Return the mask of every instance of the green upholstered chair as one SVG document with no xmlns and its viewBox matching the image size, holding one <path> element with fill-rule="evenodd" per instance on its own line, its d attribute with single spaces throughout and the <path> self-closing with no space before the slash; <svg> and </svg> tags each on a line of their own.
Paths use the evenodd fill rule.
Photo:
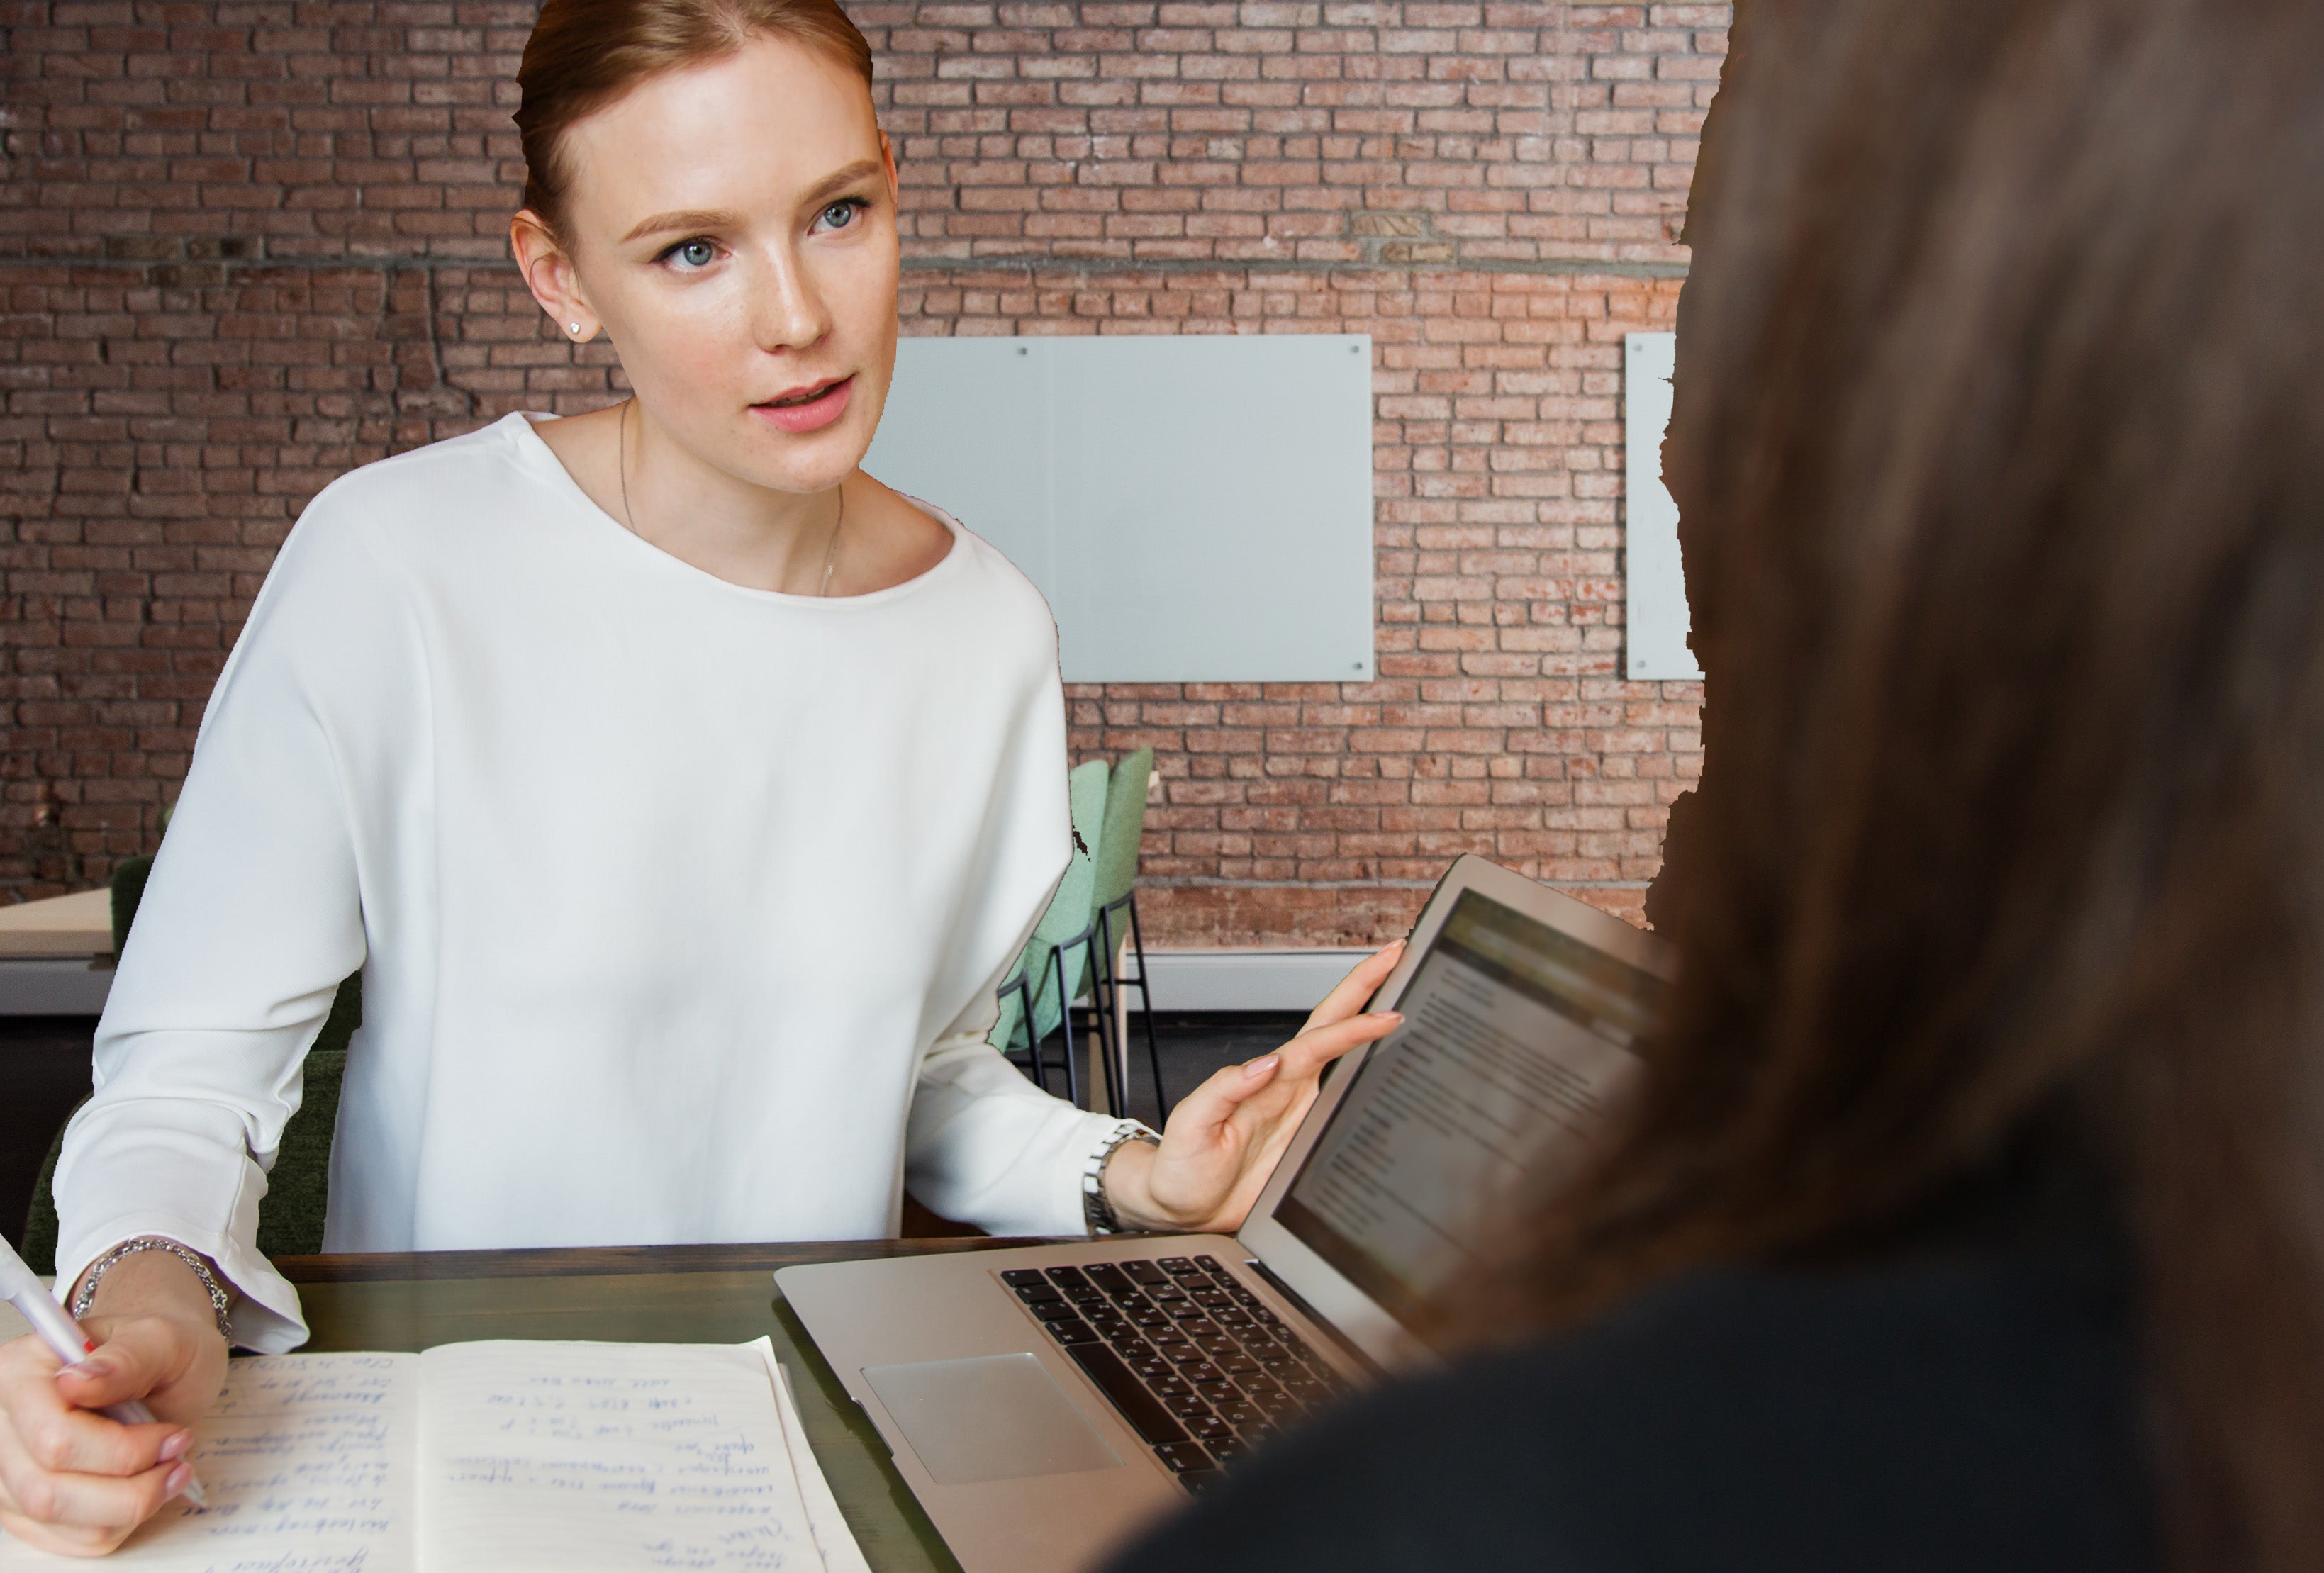
<svg viewBox="0 0 2324 1573">
<path fill-rule="evenodd" d="M 268 1256 L 319 1253 L 327 1203 L 328 1164 L 349 1039 L 362 1021 L 360 970 L 341 982 L 329 1014 L 304 1062 L 302 1105 L 286 1126 L 260 1213 L 257 1245 Z M 59 1226 L 51 1188 L 64 1132 L 60 1128 L 51 1144 L 37 1179 L 26 1221 L 23 1256 L 37 1273 L 53 1273 Z M 112 923 L 115 954 L 119 956 L 150 872 L 151 856 L 128 859 L 116 869 L 112 884 Z"/>
<path fill-rule="evenodd" d="M 1153 754 L 1148 748 L 1124 758 L 1111 772 L 1099 833 L 1093 844 L 1088 903 L 1062 915 L 1053 906 L 1060 930 L 1068 920 L 1078 926 L 1055 935 L 1055 952 L 1047 976 L 1036 995 L 1035 1026 L 1044 1035 L 1062 1020 L 1066 1022 L 1068 1049 L 1071 1053 L 1070 1006 L 1086 998 L 1093 1028 L 1104 1047 L 1101 1058 L 1110 1105 L 1118 1111 L 1127 1108 L 1127 1049 L 1120 1012 L 1121 990 L 1136 987 L 1146 1003 L 1146 1032 L 1159 1108 L 1166 1118 L 1169 1104 L 1162 1082 L 1144 971 L 1143 938 L 1137 934 L 1133 892 Z M 1140 960 L 1139 976 L 1116 979 L 1116 933 L 1125 911 L 1128 915 L 1128 936 Z"/>
<path fill-rule="evenodd" d="M 1076 998 L 1084 983 L 1083 964 L 1068 964 L 1059 952 L 1058 940 L 1085 929 L 1093 913 L 1095 851 L 1102 840 L 1110 773 L 1104 760 L 1092 760 L 1072 769 L 1068 780 L 1070 813 L 1077 842 L 1065 872 L 1017 965 L 1001 989 L 1001 1017 L 987 1040 L 1006 1053 L 1015 1053 L 1018 1029 L 1024 1028 L 1030 1071 L 1036 1084 L 1047 1090 L 1046 1044 L 1050 1035 L 1065 1027 L 1065 1069 L 1068 1099 L 1082 1103 L 1081 1066 L 1075 1053 L 1069 1015 L 1061 1003 Z"/>
<path fill-rule="evenodd" d="M 1135 903 L 1135 888 L 1154 755 L 1149 748 L 1137 750 L 1118 762 L 1112 771 L 1102 836 L 1094 859 L 1094 952 L 1097 991 L 1115 1028 L 1108 1042 L 1109 1058 L 1119 1083 L 1125 1091 L 1128 1079 L 1127 1026 L 1119 1021 L 1124 989 L 1138 990 L 1158 1113 L 1166 1120 L 1171 1107 L 1162 1080 L 1145 958 Z M 1120 975 L 1118 966 L 1125 937 L 1138 961 L 1135 977 Z"/>
</svg>

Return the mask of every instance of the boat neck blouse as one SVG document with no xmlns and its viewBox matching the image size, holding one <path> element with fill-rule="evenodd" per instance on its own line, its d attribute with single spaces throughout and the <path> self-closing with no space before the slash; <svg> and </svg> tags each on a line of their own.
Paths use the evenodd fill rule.
<svg viewBox="0 0 2324 1573">
<path fill-rule="evenodd" d="M 820 600 L 743 588 L 693 567 L 638 538 L 590 501 L 521 413 L 480 430 L 355 470 L 319 493 L 288 537 L 219 680 L 96 1038 L 94 1096 L 70 1124 L 56 1179 L 61 1283 L 122 1239 L 161 1234 L 210 1256 L 238 1291 L 236 1342 L 271 1351 L 304 1340 L 296 1293 L 254 1247 L 267 1170 L 301 1093 L 301 1065 L 344 976 L 363 970 L 364 1021 L 350 1044 L 331 1164 L 326 1249 L 352 1252 L 872 1237 L 895 1232 L 905 1187 L 936 1211 L 1010 1234 L 1080 1233 L 1084 1171 L 1124 1123 L 1041 1094 L 987 1044 L 996 986 L 1045 906 L 1069 856 L 1063 710 L 1054 623 L 1040 595 L 997 551 L 936 509 L 954 544 L 926 574 L 872 594 Z"/>
</svg>

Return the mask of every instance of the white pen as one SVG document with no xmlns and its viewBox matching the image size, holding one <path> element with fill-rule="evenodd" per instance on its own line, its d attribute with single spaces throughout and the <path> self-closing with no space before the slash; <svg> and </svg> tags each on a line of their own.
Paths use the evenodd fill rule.
<svg viewBox="0 0 2324 1573">
<path fill-rule="evenodd" d="M 0 1238 L 0 1296 L 14 1306 L 46 1344 L 68 1366 L 80 1364 L 99 1348 L 60 1305 L 14 1249 Z M 156 1419 L 141 1401 L 132 1400 L 106 1406 L 100 1412 L 123 1424 L 150 1424 Z M 207 1507 L 207 1496 L 190 1470 L 182 1495 L 198 1507 Z"/>
</svg>

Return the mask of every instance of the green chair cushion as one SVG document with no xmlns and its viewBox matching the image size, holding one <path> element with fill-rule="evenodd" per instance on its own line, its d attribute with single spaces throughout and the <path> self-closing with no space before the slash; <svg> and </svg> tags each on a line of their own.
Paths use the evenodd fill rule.
<svg viewBox="0 0 2324 1573">
<path fill-rule="evenodd" d="M 1094 858 L 1093 907 L 1110 907 L 1128 896 L 1134 886 L 1139 862 L 1154 751 L 1149 748 L 1139 750 L 1118 762 L 1113 771 L 1103 812 L 1102 829 Z"/>
<path fill-rule="evenodd" d="M 141 901 L 154 860 L 152 854 L 140 854 L 124 860 L 116 866 L 110 881 L 110 924 L 113 952 L 116 957 L 121 953 L 135 912 Z"/>
</svg>

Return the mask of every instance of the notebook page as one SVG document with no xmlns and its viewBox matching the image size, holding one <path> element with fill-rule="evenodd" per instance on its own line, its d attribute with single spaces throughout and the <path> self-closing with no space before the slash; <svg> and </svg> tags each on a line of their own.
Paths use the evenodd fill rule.
<svg viewBox="0 0 2324 1573">
<path fill-rule="evenodd" d="M 328 1354 L 246 1358 L 231 1361 L 220 1401 L 198 1429 L 193 1463 L 210 1499 L 208 1512 L 172 1503 L 103 1564 L 71 1563 L 0 1535 L 0 1569 L 103 1566 L 155 1573 L 404 1573 L 410 1568 L 410 1455 L 419 1357 L 411 1355 Z"/>
<path fill-rule="evenodd" d="M 778 1408 L 771 1348 L 764 1338 L 742 1347 L 503 1341 L 442 1346 L 422 1356 L 417 1457 L 420 1568 L 427 1573 L 611 1573 L 651 1568 L 824 1573 Z"/>
<path fill-rule="evenodd" d="M 778 1396 L 787 1440 L 811 1528 L 827 1573 L 870 1573 L 870 1568 L 843 1514 L 808 1442 L 792 1391 L 792 1381 L 788 1369 L 777 1363 Z"/>
</svg>

